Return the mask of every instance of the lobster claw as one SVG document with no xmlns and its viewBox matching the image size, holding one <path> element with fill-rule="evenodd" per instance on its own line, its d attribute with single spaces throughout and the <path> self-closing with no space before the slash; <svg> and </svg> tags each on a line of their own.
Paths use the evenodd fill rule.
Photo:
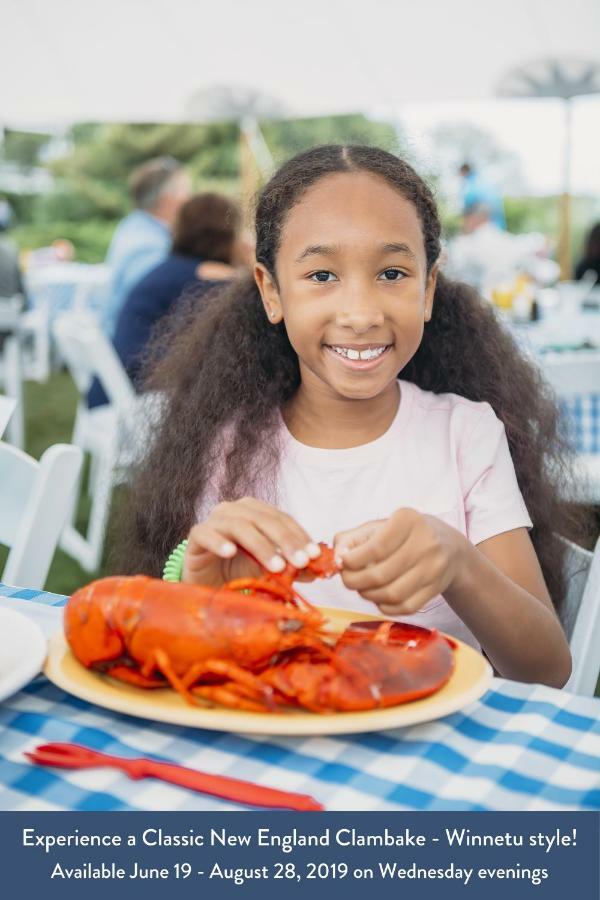
<svg viewBox="0 0 600 900">
<path fill-rule="evenodd" d="M 443 638 L 453 650 L 457 647 L 456 642 L 447 636 L 441 634 L 435 629 L 428 629 L 411 623 L 392 621 L 365 620 L 351 623 L 345 630 L 340 639 L 340 643 L 348 643 L 358 640 L 372 640 L 379 643 L 396 646 L 401 645 L 407 649 L 421 647 L 426 643 L 435 640 L 439 637 Z"/>
</svg>

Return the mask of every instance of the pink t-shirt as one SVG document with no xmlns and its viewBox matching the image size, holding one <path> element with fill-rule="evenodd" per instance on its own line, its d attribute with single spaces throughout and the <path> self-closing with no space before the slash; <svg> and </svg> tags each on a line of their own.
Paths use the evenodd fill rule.
<svg viewBox="0 0 600 900">
<path fill-rule="evenodd" d="M 276 505 L 295 519 L 314 540 L 331 544 L 336 534 L 369 521 L 387 518 L 399 508 L 408 507 L 436 516 L 464 534 L 474 545 L 503 532 L 532 524 L 519 489 L 504 430 L 488 403 L 470 401 L 451 393 L 438 395 L 422 390 L 409 382 L 400 381 L 401 401 L 393 423 L 383 435 L 370 443 L 347 449 L 321 449 L 299 443 L 281 422 L 282 456 L 278 472 Z M 377 614 L 377 606 L 345 588 L 339 576 L 328 580 L 302 584 L 301 591 L 314 604 Z M 439 594 L 409 620 L 416 624 L 438 628 L 478 648 L 477 640 Z M 204 519 L 216 501 L 206 496 L 198 512 L 199 521 Z"/>
</svg>

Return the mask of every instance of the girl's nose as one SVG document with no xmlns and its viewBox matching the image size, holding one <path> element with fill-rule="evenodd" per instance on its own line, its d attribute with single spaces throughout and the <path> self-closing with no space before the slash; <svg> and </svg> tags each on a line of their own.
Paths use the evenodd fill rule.
<svg viewBox="0 0 600 900">
<path fill-rule="evenodd" d="M 336 324 L 342 327 L 350 328 L 357 334 L 361 334 L 366 332 L 375 327 L 381 327 L 384 323 L 384 315 L 382 310 L 373 305 L 369 305 L 364 301 L 360 303 L 354 303 L 344 304 L 338 311 L 336 317 Z"/>
</svg>

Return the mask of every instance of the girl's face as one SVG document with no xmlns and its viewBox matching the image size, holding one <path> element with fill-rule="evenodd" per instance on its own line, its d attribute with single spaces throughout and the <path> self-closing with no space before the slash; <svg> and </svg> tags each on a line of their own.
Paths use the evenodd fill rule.
<svg viewBox="0 0 600 900">
<path fill-rule="evenodd" d="M 298 204 L 292 208 L 284 224 L 276 263 L 277 285 L 262 264 L 257 264 L 255 274 L 269 320 L 274 323 L 284 320 L 290 342 L 298 355 L 303 386 L 318 385 L 346 399 L 371 399 L 385 390 L 414 355 L 422 338 L 424 324 L 431 316 L 436 270 L 427 275 L 423 235 L 415 208 L 382 178 L 362 171 L 329 175 L 308 189 Z"/>
</svg>

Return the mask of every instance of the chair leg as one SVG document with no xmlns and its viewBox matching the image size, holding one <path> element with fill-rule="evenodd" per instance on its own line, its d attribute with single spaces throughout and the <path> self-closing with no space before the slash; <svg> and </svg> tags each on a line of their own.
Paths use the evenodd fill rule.
<svg viewBox="0 0 600 900">
<path fill-rule="evenodd" d="M 72 504 L 68 515 L 66 519 L 67 524 L 65 531 L 71 527 L 74 529 L 80 500 L 83 488 L 83 474 L 84 466 L 82 466 L 72 495 Z M 71 443 L 81 449 L 85 455 L 88 450 L 84 437 L 84 432 L 80 410 L 78 406 L 76 414 Z M 68 553 L 73 556 L 66 548 L 62 548 Z M 73 557 L 77 559 L 78 555 Z"/>
<path fill-rule="evenodd" d="M 83 569 L 90 573 L 97 571 L 101 564 L 104 547 L 105 535 L 111 505 L 113 483 L 114 455 L 109 455 L 99 458 L 98 463 L 96 483 L 93 492 L 89 518 L 86 535 L 82 535 L 75 527 L 73 518 L 62 534 L 60 545 L 63 550 L 80 564 Z"/>
<path fill-rule="evenodd" d="M 87 491 L 90 496 L 93 496 L 96 492 L 98 486 L 98 482 L 101 472 L 101 457 L 97 454 L 92 453 L 90 463 Z"/>
<path fill-rule="evenodd" d="M 24 415 L 23 392 L 22 361 L 20 339 L 18 335 L 12 335 L 6 338 L 4 349 L 4 360 L 5 370 L 4 385 L 6 394 L 17 400 L 17 405 L 6 428 L 6 438 L 9 443 L 21 449 L 24 447 Z"/>
<path fill-rule="evenodd" d="M 92 495 L 92 503 L 88 528 L 88 540 L 94 552 L 95 569 L 98 569 L 101 563 L 104 546 L 105 534 L 109 516 L 113 487 L 113 473 L 115 462 L 114 455 L 107 458 L 103 458 L 99 460 L 96 478 Z"/>
</svg>

